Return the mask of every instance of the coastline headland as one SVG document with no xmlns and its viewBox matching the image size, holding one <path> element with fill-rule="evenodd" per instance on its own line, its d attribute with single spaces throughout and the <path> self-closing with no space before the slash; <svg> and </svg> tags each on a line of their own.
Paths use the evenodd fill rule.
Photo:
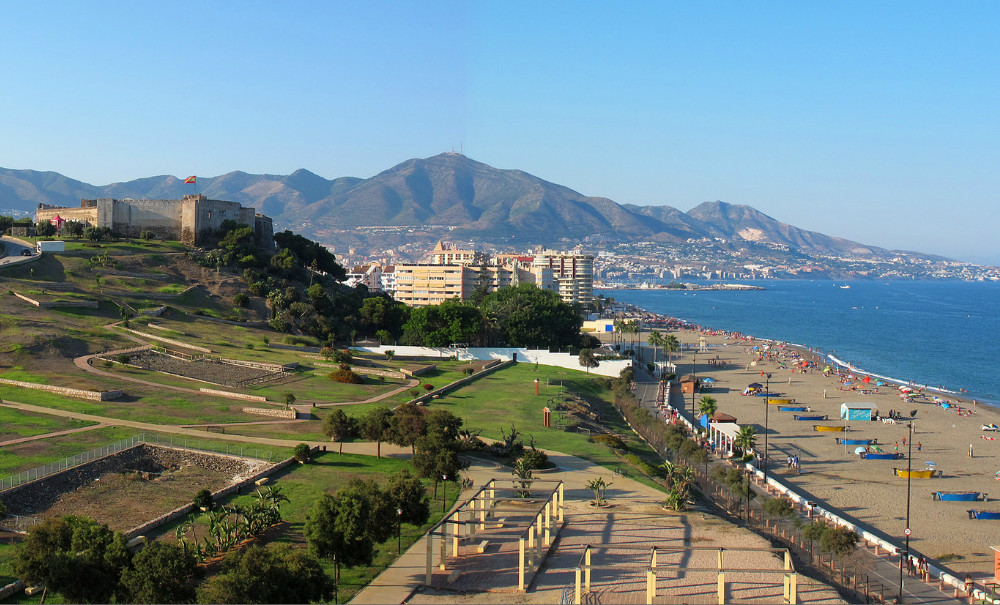
<svg viewBox="0 0 1000 605">
<path fill-rule="evenodd" d="M 1000 498 L 989 497 L 1000 488 L 1000 433 L 981 429 L 1000 423 L 1000 409 L 962 393 L 867 373 L 851 364 L 805 345 L 773 341 L 710 328 L 631 306 L 625 311 L 643 319 L 643 328 L 673 331 L 684 346 L 673 358 L 677 376 L 691 374 L 714 379 L 713 387 L 697 394 L 715 397 L 719 411 L 736 417 L 739 425 L 754 425 L 759 435 L 768 434 L 767 457 L 771 475 L 831 510 L 838 510 L 902 544 L 905 528 L 911 528 L 910 551 L 923 556 L 960 578 L 969 573 L 978 582 L 993 580 L 993 546 L 1000 546 L 1000 535 L 988 520 L 971 518 L 968 509 L 1000 511 Z M 793 400 L 845 427 L 847 438 L 869 440 L 896 460 L 865 459 L 837 439 L 846 434 L 816 432 L 811 423 L 797 421 L 794 414 L 781 412 L 762 398 L 742 395 L 749 383 L 765 383 L 769 394 Z M 870 403 L 877 412 L 877 420 L 840 420 L 843 403 Z M 935 500 L 935 492 L 969 492 L 982 494 L 978 503 Z M 908 480 L 897 475 L 894 467 L 918 471 L 934 469 L 933 478 Z M 796 470 L 785 464 L 787 457 L 798 456 L 799 466 Z M 644 361 L 652 361 L 653 349 L 644 345 Z"/>
<path fill-rule="evenodd" d="M 598 282 L 593 285 L 594 290 L 655 290 L 678 291 L 742 291 L 765 290 L 763 286 L 733 283 L 722 284 L 718 283 L 707 284 L 685 283 L 681 283 L 673 282 L 669 284 L 652 284 L 645 282 L 638 284 L 633 284 L 611 283 L 606 284 Z"/>
</svg>

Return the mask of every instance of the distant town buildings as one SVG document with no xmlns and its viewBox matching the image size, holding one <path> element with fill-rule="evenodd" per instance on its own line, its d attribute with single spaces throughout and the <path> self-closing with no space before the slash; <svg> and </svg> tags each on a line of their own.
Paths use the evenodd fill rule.
<svg viewBox="0 0 1000 605">
<path fill-rule="evenodd" d="M 209 199 L 203 195 L 184 195 L 182 199 L 116 199 L 110 198 L 82 199 L 79 208 L 53 206 L 40 203 L 36 212 L 36 222 L 48 221 L 60 228 L 64 222 L 76 221 L 95 227 L 106 227 L 126 237 L 139 237 L 143 231 L 149 231 L 162 239 L 178 240 L 188 245 L 199 245 L 214 233 L 220 231 L 224 221 L 230 220 L 253 227 L 258 247 L 269 250 L 274 248 L 272 218 L 256 213 L 255 208 L 246 208 L 235 202 Z"/>
<path fill-rule="evenodd" d="M 411 306 L 435 305 L 449 299 L 470 300 L 477 288 L 487 292 L 522 283 L 533 283 L 542 289 L 556 292 L 564 302 L 588 304 L 593 300 L 593 256 L 580 253 L 538 249 L 535 253 L 512 255 L 499 255 L 491 259 L 481 251 L 459 249 L 444 242 L 438 242 L 430 255 L 431 263 L 396 264 L 382 269 L 380 279 L 382 289 L 392 294 L 395 299 Z M 355 284 L 361 280 L 359 267 L 356 280 Z"/>
</svg>

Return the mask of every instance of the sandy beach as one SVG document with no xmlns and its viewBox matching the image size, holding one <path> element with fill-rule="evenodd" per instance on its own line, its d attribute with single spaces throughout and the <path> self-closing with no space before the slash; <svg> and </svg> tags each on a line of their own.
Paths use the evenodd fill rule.
<svg viewBox="0 0 1000 605">
<path fill-rule="evenodd" d="M 1000 423 L 1000 410 L 947 395 L 938 395 L 946 401 L 958 403 L 969 415 L 960 415 L 954 405 L 947 410 L 927 397 L 905 403 L 894 384 L 885 384 L 869 395 L 845 389 L 838 376 L 821 373 L 828 362 L 824 359 L 804 374 L 791 366 L 792 347 L 777 345 L 775 359 L 758 360 L 751 347 L 764 345 L 767 340 L 745 341 L 685 329 L 671 332 L 686 346 L 696 346 L 702 335 L 711 352 L 697 354 L 697 377 L 715 379 L 715 387 L 696 396 L 710 395 L 718 401 L 718 411 L 737 417 L 737 423 L 758 425 L 758 449 L 762 450 L 766 408 L 770 457 L 769 472 L 822 501 L 902 542 L 906 521 L 907 479 L 894 476 L 893 467 L 906 469 L 909 433 L 906 422 L 850 421 L 848 433 L 814 431 L 813 425 L 845 425 L 839 414 L 842 402 L 867 402 L 875 404 L 883 417 L 893 409 L 908 419 L 915 409 L 911 468 L 922 471 L 932 461 L 942 476 L 928 479 L 912 479 L 910 498 L 911 548 L 963 575 L 969 573 L 976 579 L 993 579 L 993 546 L 1000 546 L 1000 521 L 969 519 L 968 509 L 1000 511 L 1000 483 L 994 478 L 1000 467 L 1000 435 L 979 430 L 983 424 Z M 741 394 L 750 382 L 766 383 L 760 372 L 770 373 L 770 395 L 793 398 L 796 405 L 809 405 L 811 415 L 828 415 L 829 421 L 797 421 L 792 416 L 803 412 L 779 411 L 777 405 L 766 406 L 765 398 Z M 864 460 L 854 453 L 855 446 L 838 445 L 836 438 L 875 439 L 886 453 L 901 452 L 902 460 Z M 934 490 L 994 492 L 986 502 L 943 502 L 932 499 Z M 674 355 L 678 377 L 692 372 L 693 352 L 686 350 Z M 787 456 L 799 456 L 800 473 L 787 469 Z M 717 358 L 727 364 L 724 368 L 709 366 L 708 360 Z M 876 379 L 860 387 L 874 390 Z M 818 355 L 806 354 L 806 359 L 820 359 Z"/>
</svg>

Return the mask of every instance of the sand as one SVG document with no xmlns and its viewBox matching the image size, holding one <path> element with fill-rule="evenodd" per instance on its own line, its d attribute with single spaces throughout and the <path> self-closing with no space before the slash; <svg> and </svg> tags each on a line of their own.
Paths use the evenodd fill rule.
<svg viewBox="0 0 1000 605">
<path fill-rule="evenodd" d="M 712 377 L 718 382 L 707 392 L 718 401 L 718 411 L 737 417 L 737 423 L 758 425 L 758 449 L 763 450 L 766 406 L 770 458 L 769 472 L 830 506 L 870 525 L 902 543 L 906 523 L 907 479 L 894 476 L 893 467 L 906 468 L 909 432 L 906 423 L 849 421 L 849 433 L 815 432 L 813 424 L 844 425 L 839 416 L 842 402 L 869 402 L 877 405 L 882 416 L 894 409 L 908 418 L 910 410 L 916 410 L 913 425 L 912 469 L 923 470 L 931 460 L 942 473 L 941 477 L 911 480 L 910 503 L 911 548 L 962 575 L 969 572 L 975 579 L 993 579 L 993 546 L 1000 547 L 1000 521 L 969 519 L 968 509 L 1000 511 L 1000 483 L 994 477 L 1000 469 L 1000 434 L 980 431 L 982 424 L 1000 423 L 1000 411 L 987 405 L 959 402 L 971 411 L 968 417 L 929 402 L 903 402 L 895 385 L 885 385 L 875 395 L 839 390 L 842 385 L 837 375 L 825 376 L 820 372 L 827 362 L 805 374 L 790 369 L 779 369 L 777 361 L 764 360 L 747 369 L 756 356 L 746 351 L 753 345 L 763 345 L 765 341 L 737 343 L 720 335 L 706 335 L 711 351 L 697 356 L 697 377 Z M 829 422 L 794 421 L 792 412 L 778 412 L 777 405 L 765 406 L 764 398 L 741 395 L 750 382 L 765 382 L 760 372 L 771 372 L 770 393 L 794 398 L 796 404 L 809 405 L 812 414 L 829 415 Z M 899 460 L 862 460 L 853 452 L 855 447 L 836 444 L 836 437 L 876 439 L 885 452 L 894 452 L 895 443 L 905 458 Z M 945 502 L 933 500 L 932 493 L 937 490 L 994 492 L 997 497 L 977 502 Z M 693 354 L 688 350 L 675 357 L 679 377 L 691 373 Z M 703 334 L 689 329 L 672 332 L 682 343 L 694 346 Z M 799 455 L 801 474 L 786 469 L 786 457 Z M 706 360 L 717 357 L 731 364 L 725 370 L 709 366 Z M 790 359 L 791 347 L 779 349 L 781 358 Z M 947 401 L 960 402 L 955 396 L 940 395 Z M 874 388 L 875 379 L 864 388 Z M 997 441 L 982 438 L 997 436 Z"/>
</svg>

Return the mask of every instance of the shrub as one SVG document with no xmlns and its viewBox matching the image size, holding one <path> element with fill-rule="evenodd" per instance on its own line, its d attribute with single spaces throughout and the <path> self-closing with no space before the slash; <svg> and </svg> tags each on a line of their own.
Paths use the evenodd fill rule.
<svg viewBox="0 0 1000 605">
<path fill-rule="evenodd" d="M 527 450 L 520 459 L 522 466 L 526 469 L 532 470 L 545 468 L 549 466 L 549 460 L 547 455 L 545 452 L 535 449 Z"/>
<path fill-rule="evenodd" d="M 627 445 L 625 442 L 620 436 L 612 434 L 596 434 L 591 437 L 591 440 L 595 443 L 603 444 L 614 449 L 623 451 L 627 450 Z"/>
<path fill-rule="evenodd" d="M 856 547 L 858 536 L 855 532 L 845 527 L 838 526 L 836 527 L 828 527 L 823 533 L 820 539 L 820 545 L 822 549 L 837 555 L 845 555 L 853 551 Z"/>
<path fill-rule="evenodd" d="M 248 342 L 245 344 L 245 348 L 249 350 L 253 350 L 255 347 L 254 343 L 250 342 Z"/>
<path fill-rule="evenodd" d="M 463 370 L 463 373 L 469 376 L 473 374 L 475 370 L 471 367 L 468 367 Z"/>
<path fill-rule="evenodd" d="M 725 483 L 727 474 L 727 466 L 720 464 L 715 464 L 711 469 L 709 473 L 709 477 L 714 481 L 720 483 Z"/>
<path fill-rule="evenodd" d="M 234 296 L 233 302 L 235 306 L 240 307 L 246 307 L 249 303 L 249 296 L 244 292 L 240 292 Z"/>
<path fill-rule="evenodd" d="M 637 455 L 633 454 L 626 454 L 624 457 L 625 462 L 631 466 L 638 468 L 638 467 L 642 461 Z"/>
<path fill-rule="evenodd" d="M 425 383 L 423 386 L 424 389 L 429 392 L 435 389 L 433 385 L 429 383 Z"/>
<path fill-rule="evenodd" d="M 214 506 L 214 500 L 209 489 L 201 489 L 195 496 L 192 503 L 198 508 L 204 510 L 211 510 Z"/>
<path fill-rule="evenodd" d="M 420 391 L 416 389 L 411 389 L 409 392 L 412 397 L 415 398 L 420 396 Z"/>
<path fill-rule="evenodd" d="M 303 443 L 298 443 L 293 450 L 293 455 L 297 461 L 304 463 L 309 462 L 311 455 L 311 448 L 307 444 Z"/>
<path fill-rule="evenodd" d="M 124 365 L 128 363 L 129 361 L 129 356 L 126 354 L 120 354 L 116 356 L 116 361 L 120 364 Z"/>
<path fill-rule="evenodd" d="M 658 478 L 664 475 L 663 471 L 661 468 L 648 463 L 645 461 L 640 461 L 638 465 L 638 469 L 644 474 L 649 477 Z"/>
<path fill-rule="evenodd" d="M 140 238 L 144 240 L 151 240 L 155 238 L 154 232 L 150 230 L 142 230 L 140 233 Z"/>
<path fill-rule="evenodd" d="M 328 375 L 328 378 L 333 381 L 350 384 L 363 384 L 364 382 L 362 376 L 350 370 L 340 368 L 335 370 Z"/>
<path fill-rule="evenodd" d="M 781 497 L 767 499 L 762 506 L 765 513 L 772 517 L 785 518 L 791 517 L 794 513 L 794 506 L 790 499 Z"/>
</svg>

